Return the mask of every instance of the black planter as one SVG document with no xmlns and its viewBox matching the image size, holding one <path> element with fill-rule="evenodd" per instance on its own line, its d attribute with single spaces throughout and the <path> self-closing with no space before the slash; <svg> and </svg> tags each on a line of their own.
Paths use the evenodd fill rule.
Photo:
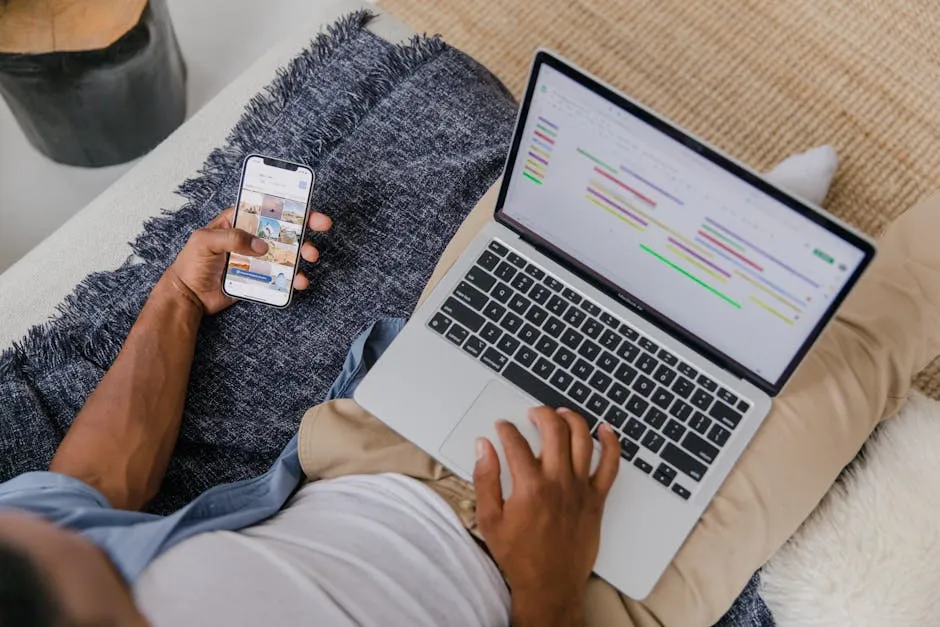
<svg viewBox="0 0 940 627">
<path fill-rule="evenodd" d="M 184 121 L 186 112 L 185 95 L 186 68 L 172 26 L 165 0 L 149 0 L 139 23 L 114 44 L 105 49 L 85 52 L 60 52 L 34 55 L 0 54 L 0 91 L 29 141 L 40 151 L 55 161 L 69 165 L 99 167 L 127 162 L 148 152 Z"/>
</svg>

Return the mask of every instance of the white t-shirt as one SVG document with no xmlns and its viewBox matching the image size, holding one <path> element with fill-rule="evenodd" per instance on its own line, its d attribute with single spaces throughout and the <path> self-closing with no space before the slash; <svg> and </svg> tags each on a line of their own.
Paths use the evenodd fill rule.
<svg viewBox="0 0 940 627">
<path fill-rule="evenodd" d="M 279 514 L 260 524 L 237 532 L 213 532 L 190 538 L 161 556 L 143 572 L 132 590 L 138 607 L 155 627 L 223 625 L 227 627 L 324 626 L 508 626 L 510 602 L 508 590 L 495 565 L 473 540 L 450 507 L 441 498 L 419 482 L 398 474 L 350 476 L 305 485 Z"/>
</svg>

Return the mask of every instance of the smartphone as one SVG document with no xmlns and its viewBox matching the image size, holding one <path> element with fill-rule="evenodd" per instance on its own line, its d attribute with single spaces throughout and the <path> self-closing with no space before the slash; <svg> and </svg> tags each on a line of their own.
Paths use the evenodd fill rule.
<svg viewBox="0 0 940 627">
<path fill-rule="evenodd" d="M 305 165 L 253 154 L 246 158 L 243 167 L 233 226 L 263 239 L 269 244 L 268 252 L 258 258 L 232 253 L 228 255 L 223 278 L 223 292 L 228 296 L 283 308 L 290 304 L 293 293 L 293 282 L 300 260 L 300 247 L 304 240 L 314 179 L 313 171 Z"/>
</svg>

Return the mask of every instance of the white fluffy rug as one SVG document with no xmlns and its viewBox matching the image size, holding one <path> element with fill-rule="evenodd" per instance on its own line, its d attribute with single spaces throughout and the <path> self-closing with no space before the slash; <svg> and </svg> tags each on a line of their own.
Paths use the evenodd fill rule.
<svg viewBox="0 0 940 627">
<path fill-rule="evenodd" d="M 762 595 L 780 627 L 806 626 L 897 627 L 940 627 L 940 403 L 914 393 L 899 416 L 887 422 L 866 445 L 864 459 L 851 467 L 794 537 L 771 560 L 762 573 Z"/>
</svg>

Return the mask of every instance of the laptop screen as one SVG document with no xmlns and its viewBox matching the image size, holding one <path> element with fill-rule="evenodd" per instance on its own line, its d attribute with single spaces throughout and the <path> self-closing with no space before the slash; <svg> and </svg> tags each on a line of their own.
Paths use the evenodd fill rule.
<svg viewBox="0 0 940 627">
<path fill-rule="evenodd" d="M 780 381 L 815 336 L 872 254 L 870 245 L 853 243 L 816 214 L 815 220 L 796 209 L 724 168 L 711 151 L 679 132 L 667 133 L 648 113 L 589 86 L 542 62 L 531 80 L 529 105 L 517 131 L 517 144 L 501 208 L 501 215 L 564 254 L 611 286 L 629 303 L 678 329 L 744 367 L 772 386 Z"/>
</svg>

